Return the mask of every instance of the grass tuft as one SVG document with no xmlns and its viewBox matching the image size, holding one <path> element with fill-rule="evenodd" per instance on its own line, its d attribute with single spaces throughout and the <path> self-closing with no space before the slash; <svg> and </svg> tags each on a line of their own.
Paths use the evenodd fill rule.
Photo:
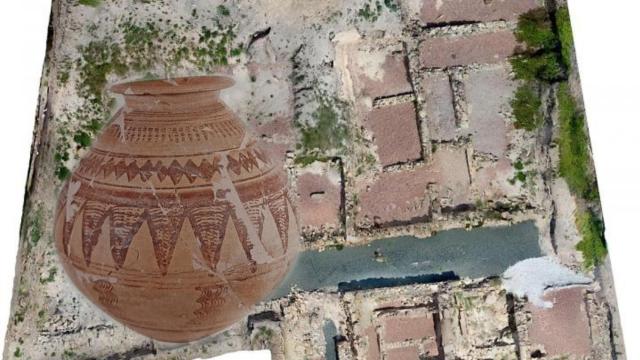
<svg viewBox="0 0 640 360">
<path fill-rule="evenodd" d="M 522 85 L 517 89 L 511 104 L 515 118 L 516 119 L 514 124 L 516 128 L 531 131 L 536 129 L 542 122 L 542 114 L 540 110 L 542 102 L 540 98 L 539 91 L 535 85 L 536 84 L 527 83 Z"/>
<path fill-rule="evenodd" d="M 218 15 L 223 16 L 228 16 L 230 15 L 230 11 L 229 10 L 226 6 L 222 5 L 220 5 L 217 7 L 217 11 Z"/>
<path fill-rule="evenodd" d="M 86 148 L 90 146 L 92 141 L 92 136 L 88 133 L 84 131 L 80 130 L 75 134 L 73 139 L 80 148 Z"/>
<path fill-rule="evenodd" d="M 141 71 L 149 68 L 158 62 L 156 48 L 157 47 L 156 40 L 160 34 L 160 30 L 151 21 L 141 25 L 130 22 L 125 22 L 122 29 L 124 36 L 124 52 L 130 59 L 131 65 L 136 71 Z"/>
<path fill-rule="evenodd" d="M 587 199 L 598 199 L 597 190 L 595 185 L 595 181 L 590 172 L 589 168 L 590 158 L 588 144 L 588 137 L 586 133 L 584 115 L 577 111 L 576 104 L 571 94 L 567 83 L 563 83 L 559 85 L 557 97 L 560 127 L 558 141 L 560 157 L 559 166 L 560 175 L 566 180 L 572 192 Z"/>
<path fill-rule="evenodd" d="M 42 237 L 44 230 L 44 221 L 43 223 L 44 210 L 41 204 L 38 204 L 33 212 L 30 217 L 30 221 L 29 238 L 30 239 L 29 248 L 36 245 Z"/>
<path fill-rule="evenodd" d="M 565 5 L 556 11 L 556 18 L 557 30 L 560 43 L 561 47 L 561 54 L 564 65 L 568 68 L 572 67 L 571 66 L 571 56 L 573 49 L 573 37 L 571 24 L 568 9 Z"/>
<path fill-rule="evenodd" d="M 516 78 L 524 80 L 536 80 L 536 79 L 547 82 L 551 82 L 562 79 L 565 74 L 564 68 L 560 58 L 555 52 L 548 52 L 535 55 L 520 55 L 512 58 L 510 62 Z"/>
<path fill-rule="evenodd" d="M 553 31 L 551 21 L 545 8 L 541 7 L 530 11 L 520 16 L 515 34 L 518 41 L 525 43 L 530 51 L 535 51 L 543 49 L 552 49 L 556 47 L 558 42 L 556 35 Z"/>
<path fill-rule="evenodd" d="M 300 129 L 301 136 L 300 141 L 297 146 L 300 151 L 296 157 L 295 162 L 300 165 L 308 165 L 316 161 L 326 161 L 334 154 L 343 150 L 348 133 L 347 127 L 341 119 L 341 115 L 336 107 L 337 106 L 333 100 L 318 95 L 318 105 L 312 116 L 314 121 L 312 125 L 305 125 L 295 122 Z"/>
<path fill-rule="evenodd" d="M 78 0 L 78 4 L 88 6 L 94 7 L 98 7 L 101 4 L 102 0 Z"/>
<path fill-rule="evenodd" d="M 120 46 L 107 40 L 99 40 L 97 41 L 92 41 L 88 44 L 80 48 L 83 60 L 79 70 L 82 81 L 79 84 L 79 89 L 80 95 L 88 99 L 90 98 L 95 102 L 101 103 L 103 92 L 107 83 L 107 76 L 113 72 L 121 76 L 127 73 L 128 67 L 124 61 Z"/>
<path fill-rule="evenodd" d="M 578 243 L 577 248 L 583 255 L 584 266 L 587 268 L 592 268 L 601 264 L 603 261 L 607 253 L 606 241 L 604 235 L 604 226 L 602 221 L 590 211 L 586 211 L 576 216 L 576 224 L 582 236 L 582 240 Z"/>
<path fill-rule="evenodd" d="M 510 63 L 516 79 L 523 80 L 523 84 L 518 89 L 512 102 L 513 113 L 516 119 L 515 124 L 516 128 L 532 131 L 538 128 L 542 123 L 540 88 L 545 88 L 548 84 L 566 79 L 566 68 L 563 57 L 560 52 L 558 36 L 554 31 L 551 20 L 545 8 L 537 8 L 520 16 L 515 34 L 518 41 L 525 44 L 526 48 L 524 52 L 510 59 Z"/>
<path fill-rule="evenodd" d="M 365 3 L 363 7 L 358 10 L 358 16 L 369 22 L 374 22 L 380 17 L 382 9 L 382 5 L 379 1 L 375 1 L 375 3 Z"/>
<path fill-rule="evenodd" d="M 564 82 L 558 86 L 557 100 L 560 126 L 558 140 L 560 158 L 559 163 L 559 173 L 566 181 L 572 193 L 588 201 L 596 200 L 598 196 L 596 181 L 590 170 L 590 157 L 584 116 L 578 109 L 575 101 L 571 94 L 568 83 Z M 592 268 L 601 264 L 607 253 L 606 242 L 604 236 L 604 226 L 601 220 L 590 209 L 576 214 L 576 225 L 582 237 L 576 248 L 583 256 L 585 268 Z"/>
<path fill-rule="evenodd" d="M 346 128 L 339 123 L 339 115 L 335 109 L 329 104 L 323 100 L 313 114 L 316 121 L 315 126 L 306 128 L 302 130 L 302 143 L 305 148 L 310 149 L 315 149 L 322 151 L 338 148 L 342 146 L 342 140 L 346 135 Z"/>
</svg>

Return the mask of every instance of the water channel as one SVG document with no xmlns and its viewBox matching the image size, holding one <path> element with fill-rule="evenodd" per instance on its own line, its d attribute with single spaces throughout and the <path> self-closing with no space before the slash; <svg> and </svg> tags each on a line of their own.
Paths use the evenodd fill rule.
<svg viewBox="0 0 640 360">
<path fill-rule="evenodd" d="M 442 231 L 428 238 L 408 236 L 380 239 L 366 245 L 321 251 L 310 250 L 301 253 L 295 266 L 280 286 L 271 294 L 271 298 L 285 297 L 293 286 L 306 291 L 322 288 L 345 291 L 443 281 L 466 277 L 476 278 L 500 275 L 510 266 L 524 259 L 541 256 L 538 238 L 538 230 L 533 221 L 528 221 L 508 226 L 475 228 L 470 230 L 458 229 Z"/>
</svg>

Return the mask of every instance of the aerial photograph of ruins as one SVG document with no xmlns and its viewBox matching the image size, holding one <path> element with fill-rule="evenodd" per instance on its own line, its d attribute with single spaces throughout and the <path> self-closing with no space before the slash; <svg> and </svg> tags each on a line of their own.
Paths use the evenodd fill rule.
<svg viewBox="0 0 640 360">
<path fill-rule="evenodd" d="M 585 115 L 568 7 L 564 0 L 53 0 L 23 213 L 9 325 L 3 359 L 198 359 L 244 350 L 269 350 L 275 360 L 580 359 L 626 359 Z"/>
</svg>

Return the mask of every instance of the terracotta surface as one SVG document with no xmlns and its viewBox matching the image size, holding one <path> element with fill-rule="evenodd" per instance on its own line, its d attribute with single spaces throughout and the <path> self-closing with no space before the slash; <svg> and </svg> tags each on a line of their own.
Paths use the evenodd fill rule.
<svg viewBox="0 0 640 360">
<path fill-rule="evenodd" d="M 257 126 L 256 125 L 255 132 L 257 137 L 262 141 L 262 145 L 268 152 L 272 160 L 279 162 L 281 167 L 283 167 L 289 153 L 293 152 L 295 148 L 295 141 L 294 132 L 291 126 L 290 117 L 279 117 L 271 121 Z"/>
<path fill-rule="evenodd" d="M 387 166 L 417 160 L 422 157 L 422 150 L 420 138 L 417 126 L 416 114 L 416 110 L 412 101 L 406 103 L 398 104 L 379 108 L 375 108 L 370 111 L 364 123 L 366 129 L 371 132 L 380 162 L 383 166 Z"/>
<path fill-rule="evenodd" d="M 319 227 L 334 228 L 340 227 L 341 215 L 341 185 L 340 174 L 334 169 L 330 168 L 326 173 L 307 171 L 298 176 L 297 184 L 299 199 L 298 205 L 301 227 L 321 228 Z"/>
<path fill-rule="evenodd" d="M 382 325 L 381 343 L 383 343 L 386 350 L 387 357 L 391 359 L 417 359 L 419 354 L 424 356 L 435 357 L 439 355 L 436 325 L 432 314 L 427 314 L 416 311 L 416 313 L 401 311 L 393 315 L 387 315 Z"/>
<path fill-rule="evenodd" d="M 434 197 L 438 199 L 447 198 L 450 206 L 455 206 L 469 202 L 471 196 L 469 172 L 465 152 L 461 150 L 439 149 L 432 156 L 432 162 L 428 164 L 421 164 L 412 169 L 393 172 L 384 172 L 372 183 L 362 187 L 358 195 L 360 201 L 356 221 L 360 224 L 370 221 L 375 225 L 385 226 L 396 223 L 409 223 L 427 219 L 431 216 L 431 201 Z"/>
<path fill-rule="evenodd" d="M 422 21 L 428 23 L 448 23 L 453 22 L 478 21 L 516 20 L 519 15 L 543 5 L 540 1 L 534 0 L 496 0 L 492 1 L 474 0 L 453 0 L 449 1 L 433 0 L 423 0 L 420 15 Z"/>
<path fill-rule="evenodd" d="M 540 308 L 528 304 L 527 308 L 531 313 L 531 322 L 529 328 L 529 338 L 534 347 L 542 345 L 545 353 L 549 356 L 560 356 L 564 355 L 587 356 L 591 351 L 590 328 L 588 316 L 586 308 L 584 287 L 573 287 L 549 291 L 545 293 L 544 300 L 553 302 L 553 307 L 548 309 Z"/>
<path fill-rule="evenodd" d="M 435 329 L 432 317 L 428 316 L 418 316 L 416 317 L 392 317 L 385 321 L 384 327 L 385 331 L 384 340 L 386 342 L 400 342 L 408 340 L 415 340 L 425 338 L 436 338 Z"/>
<path fill-rule="evenodd" d="M 377 48 L 366 47 L 361 49 L 354 49 L 350 55 L 352 63 L 350 67 L 353 84 L 356 91 L 356 97 L 364 96 L 372 98 L 378 98 L 413 92 L 407 68 L 408 59 L 401 43 L 396 45 Z"/>
<path fill-rule="evenodd" d="M 376 330 L 374 326 L 370 326 L 365 330 L 365 334 L 367 341 L 367 347 L 366 360 L 380 360 L 380 350 L 378 336 Z"/>
<path fill-rule="evenodd" d="M 411 346 L 409 347 L 404 347 L 391 349 L 386 351 L 386 355 L 384 359 L 395 360 L 420 360 L 418 346 Z"/>
<path fill-rule="evenodd" d="M 114 318 L 141 333 L 163 341 L 182 342 L 193 340 L 221 331 L 247 314 L 251 308 L 276 286 L 287 272 L 297 251 L 298 229 L 288 193 L 286 175 L 281 167 L 275 166 L 261 145 L 249 136 L 243 125 L 218 98 L 219 91 L 234 84 L 229 77 L 212 76 L 116 84 L 111 90 L 124 95 L 126 103 L 80 163 L 62 190 L 56 214 L 55 233 L 57 249 L 68 276 L 85 295 Z"/>
<path fill-rule="evenodd" d="M 489 33 L 482 33 L 466 35 L 458 37 L 433 37 L 425 39 L 420 46 L 420 60 L 423 67 L 430 68 L 435 68 L 457 66 L 463 65 L 499 63 L 512 55 L 518 46 L 515 36 L 511 30 L 507 29 Z"/>
</svg>

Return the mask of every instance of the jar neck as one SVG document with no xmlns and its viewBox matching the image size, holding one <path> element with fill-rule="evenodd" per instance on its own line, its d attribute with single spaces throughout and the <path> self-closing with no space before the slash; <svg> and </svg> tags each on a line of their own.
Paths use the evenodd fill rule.
<svg viewBox="0 0 640 360">
<path fill-rule="evenodd" d="M 200 92 L 177 94 L 132 95 L 125 95 L 125 104 L 127 112 L 144 113 L 180 114 L 189 113 L 198 113 L 216 110 L 225 107 L 219 98 L 219 91 L 204 91 Z"/>
</svg>

